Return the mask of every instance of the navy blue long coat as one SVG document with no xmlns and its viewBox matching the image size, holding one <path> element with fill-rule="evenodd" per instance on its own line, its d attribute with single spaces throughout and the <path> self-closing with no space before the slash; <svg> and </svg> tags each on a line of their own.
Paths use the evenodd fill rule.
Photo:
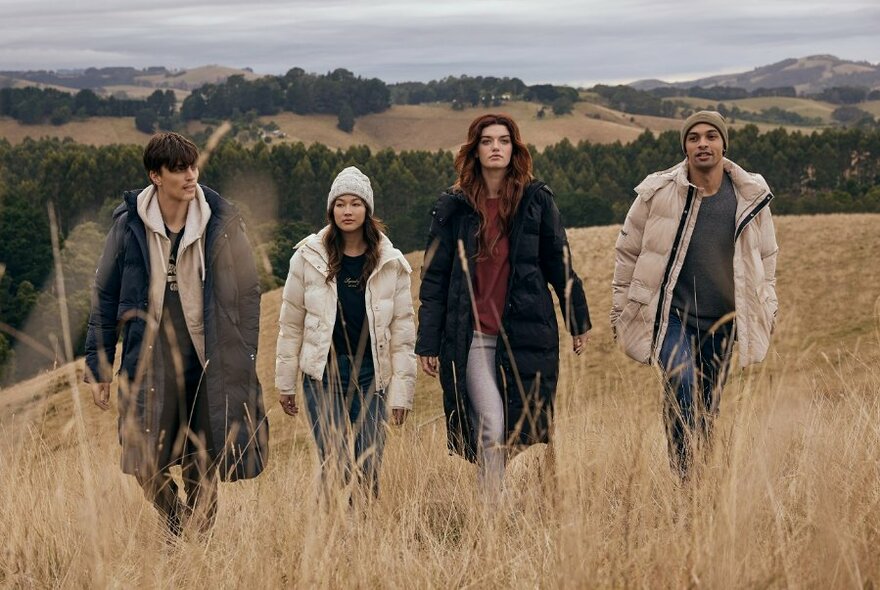
<svg viewBox="0 0 880 590">
<path fill-rule="evenodd" d="M 234 206 L 208 187 L 202 186 L 211 214 L 205 233 L 205 279 L 203 289 L 206 362 L 198 395 L 208 403 L 209 437 L 207 447 L 222 479 L 230 481 L 255 477 L 264 469 L 268 450 L 268 430 L 261 390 L 255 367 L 259 332 L 260 292 L 257 272 L 242 218 Z M 149 254 L 145 227 L 137 212 L 136 198 L 140 191 L 128 191 L 116 211 L 98 268 L 86 343 L 86 363 L 90 372 L 101 382 L 110 382 L 117 343 L 121 330 L 123 343 L 120 368 L 119 425 L 123 472 L 135 475 L 142 470 L 149 474 L 152 466 L 143 463 L 154 456 L 159 443 L 157 425 L 162 411 L 162 392 L 165 360 L 159 346 L 145 348 L 149 284 Z"/>
</svg>

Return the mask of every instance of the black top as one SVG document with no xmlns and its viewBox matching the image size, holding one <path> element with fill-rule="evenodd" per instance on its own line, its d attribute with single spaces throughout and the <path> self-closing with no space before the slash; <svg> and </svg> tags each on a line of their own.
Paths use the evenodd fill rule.
<svg viewBox="0 0 880 590">
<path fill-rule="evenodd" d="M 366 258 L 366 254 L 354 257 L 343 255 L 340 271 L 336 278 L 338 299 L 337 315 L 333 333 L 333 348 L 336 355 L 343 355 L 362 358 L 372 358 L 369 325 L 366 317 L 365 288 L 361 279 Z"/>
<path fill-rule="evenodd" d="M 170 375 L 176 375 L 178 370 L 174 355 L 179 351 L 182 363 L 180 368 L 185 376 L 195 371 L 201 371 L 201 364 L 199 360 L 188 330 L 178 289 L 176 260 L 184 231 L 177 233 L 171 232 L 166 226 L 166 232 L 172 244 L 169 258 L 165 293 L 160 334 L 160 340 L 167 356 L 165 364 L 166 373 Z"/>
<path fill-rule="evenodd" d="M 721 186 L 715 195 L 702 197 L 692 236 L 673 294 L 672 306 L 689 326 L 705 333 L 718 319 L 735 310 L 733 265 L 736 218 L 736 197 L 730 177 L 724 172 Z"/>
</svg>

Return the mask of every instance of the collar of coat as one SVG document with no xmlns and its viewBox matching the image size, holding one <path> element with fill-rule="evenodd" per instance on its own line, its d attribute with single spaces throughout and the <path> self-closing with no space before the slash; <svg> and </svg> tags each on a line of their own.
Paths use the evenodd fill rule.
<svg viewBox="0 0 880 590">
<path fill-rule="evenodd" d="M 204 191 L 201 186 L 196 184 L 196 197 L 189 202 L 185 226 L 180 248 L 184 250 L 203 236 L 211 216 L 211 210 L 207 202 Z M 147 231 L 167 238 L 165 224 L 159 205 L 157 188 L 151 184 L 138 194 L 136 198 L 138 214 L 142 220 Z"/>
<path fill-rule="evenodd" d="M 322 240 L 329 230 L 329 224 L 317 233 L 310 235 L 302 240 L 295 246 L 295 250 L 301 251 L 303 258 L 325 276 L 329 271 L 329 256 Z M 380 247 L 380 258 L 373 275 L 379 272 L 384 265 L 393 261 L 397 260 L 408 274 L 413 271 L 401 251 L 394 247 L 391 241 L 385 234 L 381 234 Z"/>
<path fill-rule="evenodd" d="M 765 180 L 760 174 L 750 173 L 729 159 L 724 158 L 722 164 L 725 172 L 729 174 L 737 196 L 748 203 L 754 202 L 770 192 L 769 186 Z M 662 188 L 672 183 L 676 185 L 684 192 L 688 187 L 693 186 L 688 179 L 687 158 L 669 169 L 651 174 L 644 179 L 635 189 L 636 193 L 643 199 L 647 201 Z"/>
<path fill-rule="evenodd" d="M 439 197 L 434 209 L 434 214 L 439 224 L 443 225 L 456 213 L 461 210 L 472 213 L 474 210 L 464 193 L 457 191 L 452 187 Z M 519 208 L 526 202 L 536 193 L 540 190 L 545 190 L 552 195 L 552 191 L 544 182 L 537 180 L 532 180 L 526 187 L 522 198 L 519 204 Z"/>
</svg>

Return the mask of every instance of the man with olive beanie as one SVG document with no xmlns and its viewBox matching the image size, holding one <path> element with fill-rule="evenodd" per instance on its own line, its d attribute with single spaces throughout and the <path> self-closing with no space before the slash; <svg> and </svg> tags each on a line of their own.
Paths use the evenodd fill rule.
<svg viewBox="0 0 880 590">
<path fill-rule="evenodd" d="M 664 383 L 664 411 L 671 467 L 685 481 L 692 473 L 696 451 L 707 448 L 729 366 L 734 340 L 738 343 L 740 367 L 761 362 L 767 354 L 778 308 L 775 286 L 777 245 L 769 205 L 773 197 L 762 175 L 747 172 L 725 157 L 729 146 L 727 124 L 722 115 L 713 111 L 698 111 L 683 121 L 680 136 L 685 159 L 670 169 L 649 175 L 634 189 L 637 194 L 617 240 L 611 319 L 614 336 L 628 356 L 642 363 L 660 365 Z"/>
</svg>

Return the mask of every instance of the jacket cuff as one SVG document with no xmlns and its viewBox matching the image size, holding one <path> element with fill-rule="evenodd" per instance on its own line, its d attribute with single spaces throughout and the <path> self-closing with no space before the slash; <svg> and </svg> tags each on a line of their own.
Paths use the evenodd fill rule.
<svg viewBox="0 0 880 590">
<path fill-rule="evenodd" d="M 397 377 L 393 376 L 387 389 L 387 394 L 388 406 L 391 408 L 400 408 L 408 410 L 412 410 L 413 405 L 414 391 L 414 387 L 407 387 L 407 384 Z"/>
</svg>

